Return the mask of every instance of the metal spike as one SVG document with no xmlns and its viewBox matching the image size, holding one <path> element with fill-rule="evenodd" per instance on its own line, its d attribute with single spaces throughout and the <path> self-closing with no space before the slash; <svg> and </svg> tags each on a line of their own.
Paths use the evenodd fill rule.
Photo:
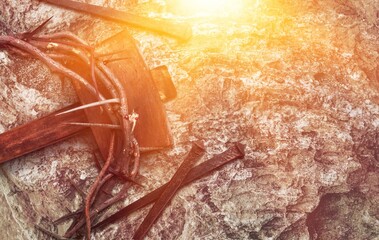
<svg viewBox="0 0 379 240">
<path fill-rule="evenodd" d="M 56 114 L 56 116 L 65 114 L 76 111 L 92 107 L 99 106 L 112 103 L 120 103 L 120 100 L 117 98 L 113 98 L 115 99 L 109 99 L 101 101 L 91 103 L 80 106 L 63 112 Z"/>
<path fill-rule="evenodd" d="M 245 146 L 239 143 L 236 143 L 224 152 L 209 159 L 203 162 L 192 168 L 186 176 L 181 185 L 181 187 L 192 182 L 193 181 L 204 176 L 226 164 L 234 160 L 238 159 L 242 159 L 245 155 Z M 168 185 L 168 182 L 160 187 L 149 193 L 143 197 L 134 202 L 118 211 L 95 225 L 92 229 L 102 229 L 106 226 L 115 222 L 129 215 L 137 210 L 150 204 L 156 201 L 162 194 L 165 189 Z"/>
</svg>

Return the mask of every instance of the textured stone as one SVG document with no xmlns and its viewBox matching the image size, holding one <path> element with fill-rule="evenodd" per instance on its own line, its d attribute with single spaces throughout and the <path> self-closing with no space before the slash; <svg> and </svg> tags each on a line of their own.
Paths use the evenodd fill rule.
<svg viewBox="0 0 379 240">
<path fill-rule="evenodd" d="M 378 155 L 379 99 L 378 87 L 379 61 L 378 1 L 245 1 L 245 7 L 241 15 L 228 18 L 213 16 L 181 16 L 171 8 L 170 1 L 132 1 L 129 5 L 115 1 L 86 1 L 92 3 L 103 4 L 143 15 L 181 19 L 192 24 L 194 35 L 187 43 L 179 43 L 172 39 L 143 31 L 131 29 L 143 56 L 150 68 L 164 64 L 168 66 L 178 92 L 178 98 L 166 105 L 175 144 L 174 148 L 143 156 L 141 168 L 141 181 L 145 188 L 132 187 L 123 204 L 127 204 L 167 181 L 173 175 L 193 140 L 203 139 L 207 147 L 207 157 L 225 150 L 230 142 L 239 141 L 247 145 L 245 159 L 227 165 L 218 171 L 193 183 L 180 191 L 148 234 L 148 239 L 372 239 L 379 238 L 377 209 Z M 97 175 L 92 152 L 96 146 L 89 135 L 84 135 L 3 164 L 0 182 L 2 204 L 0 210 L 2 217 L 0 239 L 45 239 L 44 235 L 33 228 L 33 224 L 37 223 L 62 234 L 67 226 L 53 228 L 52 221 L 64 214 L 81 206 L 82 201 L 66 179 L 71 178 L 86 190 Z M 1 50 L 0 58 L 0 133 L 74 102 L 76 98 L 68 80 L 53 75 L 36 60 L 21 57 L 11 51 Z M 48 31 L 71 30 L 93 43 L 122 29 L 122 26 L 65 11 L 29 0 L 17 1 L 7 0 L 0 3 L 1 33 L 24 32 L 54 14 L 54 21 L 48 25 Z M 149 209 L 144 209 L 94 235 L 96 239 L 130 239 Z"/>
</svg>

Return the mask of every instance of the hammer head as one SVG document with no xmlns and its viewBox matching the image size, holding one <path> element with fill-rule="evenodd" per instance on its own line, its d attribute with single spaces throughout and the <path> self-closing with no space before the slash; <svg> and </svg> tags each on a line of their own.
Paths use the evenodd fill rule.
<svg viewBox="0 0 379 240">
<path fill-rule="evenodd" d="M 95 49 L 97 54 L 105 57 L 100 58 L 119 80 L 125 89 L 128 103 L 128 108 L 130 113 L 133 111 L 138 114 L 138 119 L 135 126 L 134 135 L 138 142 L 141 149 L 153 150 L 160 149 L 171 146 L 173 142 L 169 128 L 165 110 L 160 95 L 171 98 L 177 95 L 173 85 L 158 91 L 157 84 L 162 86 L 161 81 L 165 87 L 168 82 L 172 84 L 168 74 L 167 68 L 159 68 L 154 70 L 155 82 L 149 69 L 146 65 L 138 50 L 132 37 L 125 31 L 124 31 L 98 44 Z M 111 135 L 111 130 L 105 128 L 91 127 L 93 135 L 104 158 L 107 158 L 109 144 Z M 99 107 L 84 109 L 89 123 L 110 123 L 109 116 Z M 80 85 L 74 82 L 74 86 L 81 103 L 86 104 L 99 100 Z M 87 66 L 77 66 L 70 66 L 87 79 L 91 79 L 90 70 Z M 106 97 L 111 98 L 109 91 L 99 81 L 98 83 L 100 92 Z"/>
</svg>

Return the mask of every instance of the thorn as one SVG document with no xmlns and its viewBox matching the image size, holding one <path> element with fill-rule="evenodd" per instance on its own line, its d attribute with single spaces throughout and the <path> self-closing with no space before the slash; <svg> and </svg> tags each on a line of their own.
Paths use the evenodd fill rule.
<svg viewBox="0 0 379 240">
<path fill-rule="evenodd" d="M 90 63 L 91 73 L 92 83 L 93 81 L 98 97 L 99 102 L 101 99 L 99 92 L 99 88 L 97 82 L 97 80 L 95 74 L 95 64 L 94 51 L 91 51 L 90 56 L 91 54 L 90 59 Z M 101 107 L 101 112 L 102 114 L 103 110 Z"/>
<path fill-rule="evenodd" d="M 129 115 L 129 120 L 132 124 L 131 134 L 132 133 L 133 133 L 139 116 L 139 114 L 138 114 L 133 110 L 132 114 Z"/>
<path fill-rule="evenodd" d="M 108 171 L 113 174 L 120 179 L 126 182 L 130 182 L 134 184 L 143 188 L 145 187 L 140 183 L 135 180 L 124 175 L 120 173 L 112 168 L 109 168 Z"/>
<path fill-rule="evenodd" d="M 119 50 L 121 51 L 117 51 L 108 53 L 99 53 L 95 52 L 95 58 L 99 58 L 112 56 L 118 54 L 122 53 L 126 53 L 130 51 L 131 50 Z"/>
<path fill-rule="evenodd" d="M 54 17 L 52 16 L 46 20 L 38 26 L 33 30 L 29 32 L 24 33 L 23 36 L 24 39 L 27 39 L 32 37 L 43 29 L 43 27 Z"/>
<path fill-rule="evenodd" d="M 115 58 L 106 60 L 103 60 L 104 64 L 107 64 L 111 62 L 120 61 L 130 59 L 129 57 L 123 57 L 119 58 Z"/>
<path fill-rule="evenodd" d="M 63 237 L 62 237 L 57 234 L 54 233 L 36 224 L 35 227 L 35 228 L 44 233 L 55 239 L 64 240 L 68 239 Z"/>
<path fill-rule="evenodd" d="M 64 124 L 71 125 L 83 126 L 94 127 L 99 127 L 113 129 L 118 129 L 116 130 L 122 129 L 120 125 L 109 124 L 93 123 L 87 123 L 73 122 L 69 122 Z"/>
<path fill-rule="evenodd" d="M 98 170 L 101 170 L 103 164 L 101 162 L 99 158 L 95 152 L 93 152 L 93 156 L 95 160 L 96 168 L 97 166 Z"/>
<path fill-rule="evenodd" d="M 80 195 L 84 200 L 86 196 L 86 195 L 82 190 L 72 179 L 68 178 L 68 180 L 70 183 Z"/>
<path fill-rule="evenodd" d="M 80 106 L 76 108 L 71 109 L 60 113 L 56 114 L 56 116 L 65 114 L 76 111 L 92 107 L 99 106 L 112 103 L 120 103 L 120 99 L 116 98 L 112 99 L 109 99 L 101 101 L 91 103 Z"/>
<path fill-rule="evenodd" d="M 79 211 L 71 212 L 61 217 L 54 221 L 53 222 L 54 225 L 58 225 L 64 222 L 76 217 L 83 212 L 80 209 Z"/>
<path fill-rule="evenodd" d="M 104 189 L 101 189 L 100 191 L 105 194 L 111 197 L 111 198 L 115 196 L 111 193 L 111 192 Z"/>
</svg>

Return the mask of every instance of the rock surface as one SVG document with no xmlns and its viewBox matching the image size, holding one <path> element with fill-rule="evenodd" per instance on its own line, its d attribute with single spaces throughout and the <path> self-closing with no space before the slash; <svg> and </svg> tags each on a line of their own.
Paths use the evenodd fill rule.
<svg viewBox="0 0 379 240">
<path fill-rule="evenodd" d="M 179 165 L 193 140 L 203 139 L 207 147 L 207 158 L 225 150 L 231 142 L 239 141 L 246 145 L 246 157 L 228 165 L 181 190 L 148 234 L 149 239 L 379 239 L 378 208 L 379 142 L 379 34 L 378 21 L 379 1 L 279 1 L 260 1 L 246 0 L 238 15 L 191 15 L 175 8 L 174 1 L 131 1 L 127 4 L 117 0 L 88 2 L 130 11 L 142 15 L 180 19 L 193 24 L 193 38 L 184 44 L 169 38 L 130 28 L 149 67 L 168 65 L 179 96 L 165 106 L 175 142 L 174 148 L 143 156 L 141 170 L 143 188 L 131 187 L 129 196 L 121 205 L 130 203 L 169 180 Z M 83 202 L 67 180 L 72 179 L 84 189 L 88 188 L 97 175 L 92 152 L 96 148 L 90 135 L 82 135 L 1 165 L 0 184 L 1 239 L 49 239 L 46 235 L 34 229 L 36 223 L 62 234 L 69 225 L 52 226 L 52 222 L 59 217 L 80 207 Z M 69 80 L 53 75 L 39 62 L 2 49 L 0 55 L 0 133 L 77 101 Z M 55 16 L 46 28 L 51 32 L 69 30 L 85 38 L 92 43 L 121 30 L 123 26 L 62 10 L 31 0 L 6 0 L 0 2 L 0 34 L 18 33 L 29 30 L 45 20 L 47 16 Z M 145 209 L 93 235 L 95 239 L 130 239 L 149 209 Z"/>
</svg>

